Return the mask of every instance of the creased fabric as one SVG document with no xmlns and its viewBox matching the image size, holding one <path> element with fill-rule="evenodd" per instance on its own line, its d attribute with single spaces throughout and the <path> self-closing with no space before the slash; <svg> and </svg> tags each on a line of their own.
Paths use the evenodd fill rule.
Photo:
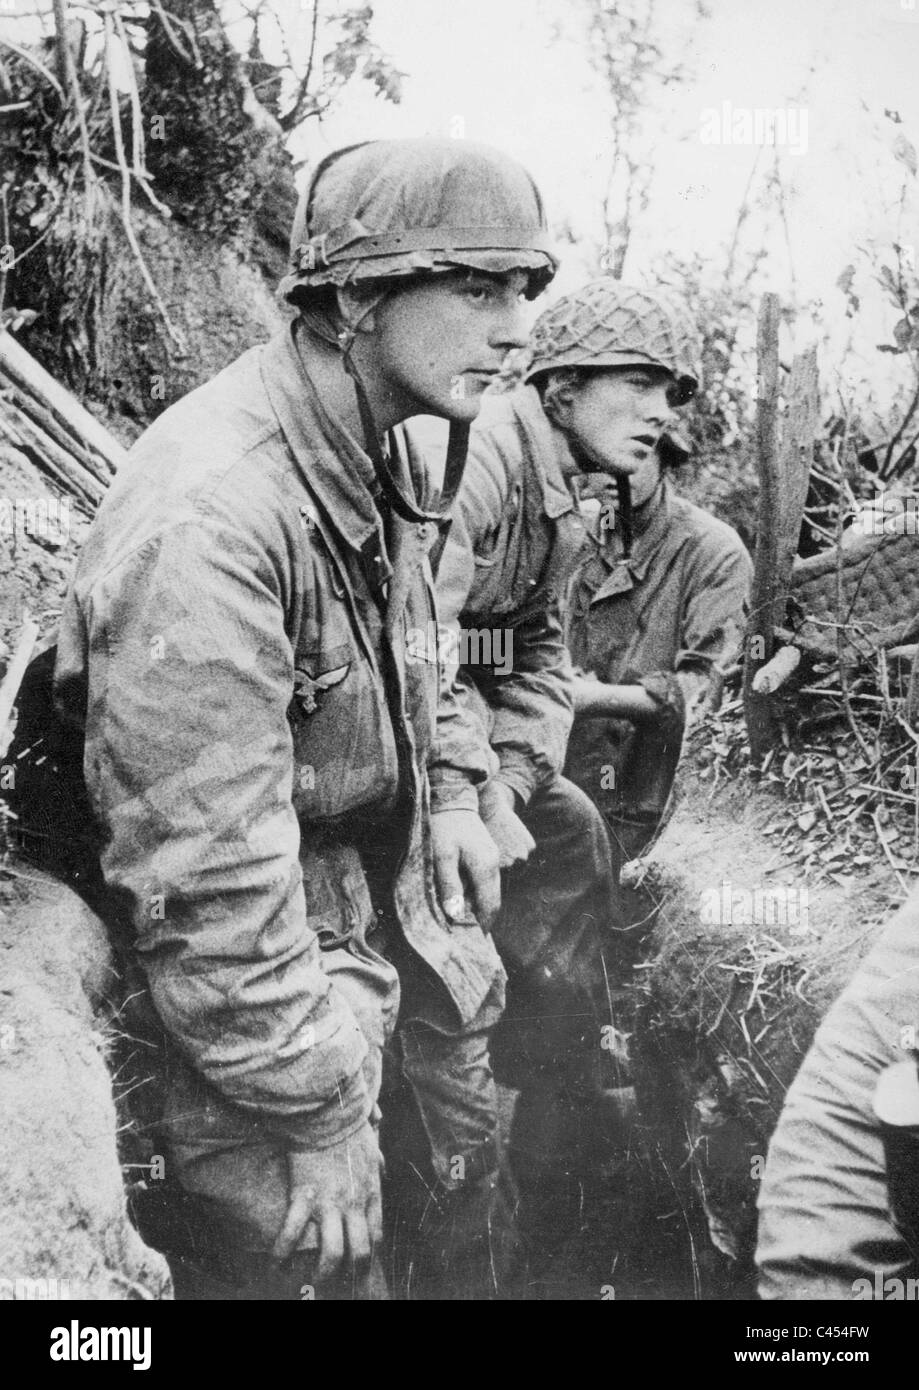
<svg viewBox="0 0 919 1390">
<path fill-rule="evenodd" d="M 156 1010 L 183 1056 L 220 1098 L 284 1141 L 309 1148 L 336 1142 L 362 1123 L 373 1104 L 363 1074 L 368 1043 L 344 995 L 323 968 L 322 951 L 371 932 L 382 900 L 413 956 L 431 967 L 427 1005 L 432 1021 L 458 1030 L 477 1013 L 502 971 L 493 946 L 481 932 L 456 941 L 437 904 L 424 826 L 428 796 L 424 765 L 431 745 L 437 692 L 437 667 L 405 664 L 405 630 L 434 618 L 429 565 L 416 537 L 406 537 L 401 563 L 409 576 L 399 611 L 386 610 L 392 566 L 374 498 L 371 463 L 353 439 L 326 415 L 299 363 L 293 328 L 242 358 L 164 414 L 135 446 L 99 511 L 62 613 L 55 681 L 59 712 L 85 734 L 85 777 L 104 840 L 101 865 L 113 900 L 141 958 Z"/>
<path fill-rule="evenodd" d="M 508 395 L 487 397 L 471 433 L 469 458 L 437 578 L 440 621 L 450 635 L 445 648 L 462 659 L 449 668 L 438 713 L 437 740 L 430 766 L 434 809 L 477 805 L 477 789 L 492 775 L 504 781 L 525 805 L 538 787 L 548 783 L 560 772 L 572 719 L 570 664 L 562 636 L 559 597 L 583 536 L 558 460 L 559 445 L 533 387 L 522 387 Z M 482 659 L 488 641 L 491 660 Z"/>
<path fill-rule="evenodd" d="M 657 702 L 662 715 L 655 723 L 639 727 L 626 720 L 576 718 L 568 746 L 566 775 L 584 789 L 610 818 L 661 815 L 679 756 L 686 703 L 707 689 L 715 666 L 729 666 L 738 656 L 745 626 L 752 562 L 735 530 L 675 494 L 666 479 L 652 498 L 635 512 L 632 556 L 626 562 L 618 526 L 595 527 L 569 585 L 565 634 L 574 667 L 609 684 L 642 684 Z"/>
</svg>

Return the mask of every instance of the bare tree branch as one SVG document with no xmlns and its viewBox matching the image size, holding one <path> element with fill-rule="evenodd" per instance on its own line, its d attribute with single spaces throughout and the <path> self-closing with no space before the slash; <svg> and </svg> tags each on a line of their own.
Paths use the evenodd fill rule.
<svg viewBox="0 0 919 1390">
<path fill-rule="evenodd" d="M 11 51 L 41 74 L 55 89 L 63 104 L 66 104 L 65 90 L 51 71 L 28 51 L 7 38 L 0 36 L 0 44 Z"/>
<path fill-rule="evenodd" d="M 92 166 L 90 141 L 83 106 L 83 98 L 67 33 L 66 9 L 65 0 L 53 0 L 57 59 L 59 70 L 63 78 L 63 85 L 69 90 L 80 134 L 88 215 L 92 217 L 98 180 Z"/>
<path fill-rule="evenodd" d="M 300 82 L 292 104 L 280 118 L 281 127 L 286 131 L 292 130 L 303 117 L 305 109 L 310 99 L 309 90 L 314 66 L 320 10 L 319 0 L 314 0 L 312 14 L 310 44 L 305 72 Z"/>
<path fill-rule="evenodd" d="M 165 304 L 143 257 L 133 226 L 131 212 L 131 172 L 128 166 L 125 154 L 117 89 L 111 55 L 115 37 L 115 29 L 112 14 L 105 13 L 105 36 L 107 59 L 107 71 L 111 118 L 117 160 L 121 176 L 121 212 L 124 231 L 148 289 L 155 302 L 172 341 L 182 354 L 188 351 L 183 335 L 172 322 Z"/>
</svg>

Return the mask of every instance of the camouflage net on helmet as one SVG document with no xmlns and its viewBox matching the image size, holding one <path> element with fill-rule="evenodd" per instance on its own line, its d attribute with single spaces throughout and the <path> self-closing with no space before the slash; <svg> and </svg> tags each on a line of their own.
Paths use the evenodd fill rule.
<svg viewBox="0 0 919 1390">
<path fill-rule="evenodd" d="M 632 288 L 608 278 L 591 282 L 578 291 L 562 298 L 538 319 L 531 338 L 527 378 L 539 372 L 567 366 L 618 365 L 630 356 L 663 366 L 694 387 L 699 383 L 698 335 L 685 310 L 659 293 Z"/>
</svg>

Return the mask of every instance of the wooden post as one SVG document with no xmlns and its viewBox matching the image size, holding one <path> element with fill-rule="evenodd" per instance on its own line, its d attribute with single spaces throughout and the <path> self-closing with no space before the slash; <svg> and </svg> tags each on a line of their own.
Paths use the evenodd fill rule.
<svg viewBox="0 0 919 1390">
<path fill-rule="evenodd" d="M 757 538 L 749 619 L 745 645 L 743 699 L 752 758 L 758 763 L 780 741 L 781 731 L 776 704 L 768 691 L 754 689 L 754 677 L 775 653 L 775 628 L 784 626 L 786 599 L 804 511 L 819 409 L 816 348 L 794 358 L 787 391 L 787 408 L 782 422 L 779 413 L 780 384 L 778 351 L 779 297 L 770 293 L 763 296 L 758 325 L 757 460 L 760 486 L 757 523 Z"/>
<path fill-rule="evenodd" d="M 774 626 L 782 626 L 785 621 L 785 605 L 801 531 L 814 453 L 814 442 L 819 426 L 819 387 L 816 346 L 812 346 L 793 360 L 787 392 L 787 409 L 783 420 L 780 456 L 780 491 L 781 521 L 778 542 L 778 564 L 774 613 Z"/>
</svg>

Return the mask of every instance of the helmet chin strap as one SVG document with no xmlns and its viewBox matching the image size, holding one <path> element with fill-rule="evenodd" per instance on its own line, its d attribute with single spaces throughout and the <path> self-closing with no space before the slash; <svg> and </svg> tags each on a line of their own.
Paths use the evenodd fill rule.
<svg viewBox="0 0 919 1390">
<path fill-rule="evenodd" d="M 633 542 L 633 505 L 630 479 L 627 474 L 608 474 L 606 469 L 597 466 L 576 442 L 569 440 L 569 448 L 581 471 L 588 474 L 607 473 L 614 483 L 616 488 L 618 501 L 617 518 L 621 533 L 623 546 L 623 559 L 627 560 L 631 557 Z"/>
<path fill-rule="evenodd" d="M 619 506 L 618 510 L 623 546 L 623 559 L 627 560 L 631 557 L 633 538 L 633 513 L 631 483 L 628 475 L 615 475 L 615 482 L 617 490 Z"/>
<path fill-rule="evenodd" d="M 374 299 L 358 318 L 333 337 L 322 317 L 303 309 L 302 314 L 308 330 L 341 352 L 343 366 L 354 385 L 365 450 L 372 463 L 375 475 L 383 494 L 394 513 L 404 520 L 416 524 L 432 523 L 441 528 L 449 521 L 449 512 L 462 480 L 468 449 L 469 423 L 450 421 L 444 477 L 437 511 L 424 510 L 402 488 L 396 468 L 401 456 L 395 431 L 388 431 L 388 457 L 384 454 L 367 391 L 352 355 L 357 329 L 362 319 L 376 308 L 386 296 L 385 292 Z"/>
<path fill-rule="evenodd" d="M 396 462 L 401 457 L 395 431 L 388 432 L 389 458 L 385 456 L 381 447 L 366 389 L 355 365 L 348 345 L 343 348 L 343 364 L 354 385 L 364 438 L 364 448 L 371 460 L 381 490 L 395 513 L 404 520 L 417 524 L 433 523 L 439 525 L 446 521 L 462 479 L 468 447 L 469 425 L 463 422 L 450 421 L 444 478 L 440 496 L 440 510 L 426 511 L 419 507 L 415 498 L 407 495 L 400 485 L 395 469 Z"/>
</svg>

